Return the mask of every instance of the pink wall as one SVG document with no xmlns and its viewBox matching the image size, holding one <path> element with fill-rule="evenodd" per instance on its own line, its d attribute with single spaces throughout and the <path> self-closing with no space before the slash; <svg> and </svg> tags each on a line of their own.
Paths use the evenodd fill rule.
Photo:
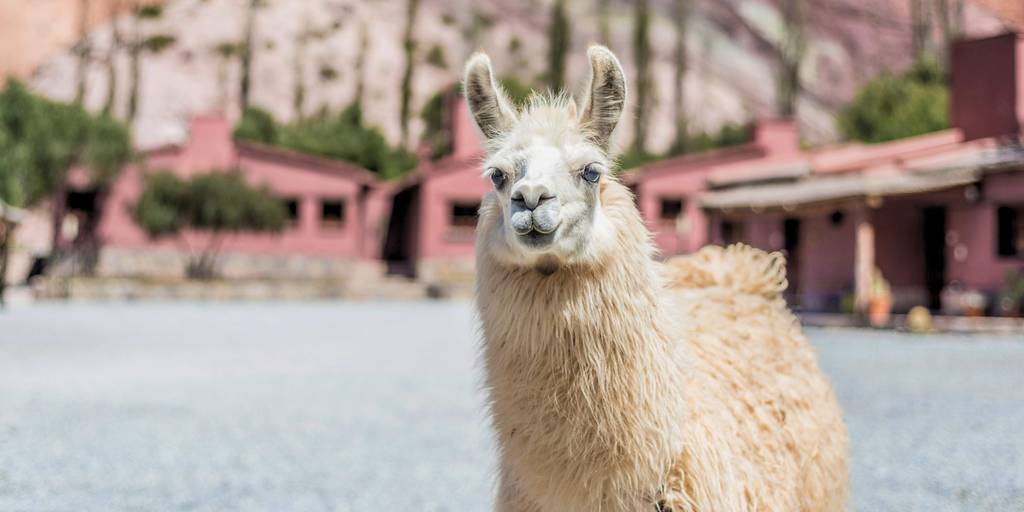
<svg viewBox="0 0 1024 512">
<path fill-rule="evenodd" d="M 99 232 L 102 243 L 114 247 L 183 249 L 183 241 L 193 249 L 205 246 L 209 239 L 202 233 L 186 233 L 179 239 L 150 240 L 132 219 L 130 210 L 142 191 L 144 173 L 168 169 L 183 176 L 216 169 L 239 168 L 249 183 L 269 187 L 278 197 L 297 200 L 299 204 L 299 221 L 278 235 L 238 233 L 225 236 L 223 251 L 346 257 L 376 257 L 370 246 L 373 241 L 364 228 L 367 211 L 363 204 L 371 188 L 371 175 L 360 169 L 268 148 L 253 146 L 236 146 L 230 138 L 230 128 L 222 118 L 202 117 L 194 121 L 189 141 L 183 148 L 159 150 L 150 155 L 142 165 L 128 168 L 113 186 L 107 201 Z M 345 205 L 345 221 L 340 227 L 323 226 L 320 221 L 322 200 L 343 200 Z M 377 193 L 374 197 L 374 212 L 387 207 L 380 204 L 384 200 Z"/>
<path fill-rule="evenodd" d="M 973 205 L 962 204 L 950 209 L 948 224 L 948 251 L 952 253 L 947 260 L 947 278 L 961 283 L 968 288 L 995 291 L 1002 286 L 1005 274 L 1008 270 L 1017 269 L 1024 271 L 1024 258 L 1003 257 L 997 254 L 997 228 L 996 209 L 1002 205 L 1024 205 L 1024 172 L 989 175 L 985 182 L 983 202 Z"/>
<path fill-rule="evenodd" d="M 1011 33 L 982 39 L 958 42 L 952 49 L 951 97 L 951 121 L 954 126 L 962 129 L 967 140 L 1018 133 L 1024 125 L 1024 35 Z"/>
<path fill-rule="evenodd" d="M 482 177 L 479 165 L 481 157 L 477 156 L 464 159 L 450 159 L 439 162 L 437 167 L 427 171 L 420 188 L 418 250 L 420 258 L 471 258 L 474 253 L 474 236 L 466 236 L 466 231 L 455 228 L 451 223 L 452 203 L 471 204 L 479 204 L 485 194 L 493 188 L 490 182 Z"/>
</svg>

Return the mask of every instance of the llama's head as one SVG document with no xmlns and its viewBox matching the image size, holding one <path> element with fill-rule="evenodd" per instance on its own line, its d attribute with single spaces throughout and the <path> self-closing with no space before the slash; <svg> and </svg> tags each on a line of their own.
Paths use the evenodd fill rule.
<svg viewBox="0 0 1024 512">
<path fill-rule="evenodd" d="M 469 107 L 487 142 L 488 150 L 483 172 L 495 185 L 483 203 L 478 235 L 482 249 L 504 264 L 537 268 L 544 272 L 553 271 L 564 264 L 586 264 L 613 249 L 615 233 L 602 207 L 602 190 L 608 186 L 611 163 L 609 153 L 610 138 L 623 109 L 626 93 L 624 74 L 616 57 L 607 48 L 595 46 L 588 51 L 591 68 L 591 77 L 580 107 L 569 96 L 535 97 L 521 110 L 513 106 L 495 80 L 488 57 L 483 54 L 475 54 L 466 65 L 464 87 Z"/>
</svg>

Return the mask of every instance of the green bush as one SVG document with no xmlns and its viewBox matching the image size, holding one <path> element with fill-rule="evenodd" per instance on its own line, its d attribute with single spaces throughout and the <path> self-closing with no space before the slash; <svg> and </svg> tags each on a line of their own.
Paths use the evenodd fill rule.
<svg viewBox="0 0 1024 512">
<path fill-rule="evenodd" d="M 901 76 L 885 73 L 869 83 L 857 94 L 852 103 L 839 114 L 838 121 L 841 132 L 846 138 L 872 143 L 888 141 L 942 130 L 949 126 L 948 100 L 948 87 L 940 65 L 935 60 L 922 60 Z"/>
<path fill-rule="evenodd" d="M 188 266 L 189 277 L 208 279 L 214 276 L 218 248 L 224 234 L 242 232 L 279 232 L 285 225 L 287 214 L 283 204 L 266 189 L 249 186 L 238 171 L 214 171 L 195 175 L 185 181 L 167 170 L 146 176 L 143 191 L 132 210 L 134 220 L 152 239 L 178 237 L 183 230 L 189 229 L 210 234 L 207 246 L 191 256 Z"/>
<path fill-rule="evenodd" d="M 333 114 L 324 114 L 292 124 L 278 124 L 270 113 L 252 108 L 246 110 L 234 133 L 236 139 L 263 143 L 321 157 L 345 161 L 358 165 L 378 174 L 383 179 L 397 178 L 415 167 L 417 162 L 414 154 L 402 148 L 391 148 L 379 129 L 363 126 L 359 105 L 353 104 L 340 112 Z"/>
</svg>

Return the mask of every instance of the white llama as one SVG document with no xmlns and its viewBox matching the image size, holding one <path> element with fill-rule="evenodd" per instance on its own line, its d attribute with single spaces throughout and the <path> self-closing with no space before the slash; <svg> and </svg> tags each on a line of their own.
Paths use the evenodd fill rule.
<svg viewBox="0 0 1024 512">
<path fill-rule="evenodd" d="M 489 145 L 484 170 L 495 187 L 482 204 L 477 243 L 477 292 L 490 411 L 500 450 L 498 510 L 504 512 L 635 512 L 842 511 L 847 491 L 847 434 L 833 392 L 817 366 L 814 354 L 779 295 L 786 285 L 781 256 L 746 247 L 708 248 L 692 256 L 660 264 L 652 260 L 650 237 L 627 189 L 610 175 L 609 139 L 623 109 L 626 93 L 624 73 L 613 53 L 602 47 L 590 48 L 591 79 L 579 109 L 570 97 L 536 98 L 520 112 L 511 105 L 494 79 L 488 57 L 478 53 L 467 63 L 464 86 L 470 108 Z"/>
</svg>

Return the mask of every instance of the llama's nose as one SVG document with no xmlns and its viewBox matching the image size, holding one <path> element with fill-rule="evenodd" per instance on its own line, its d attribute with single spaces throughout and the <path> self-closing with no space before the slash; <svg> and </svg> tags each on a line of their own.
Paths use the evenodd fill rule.
<svg viewBox="0 0 1024 512">
<path fill-rule="evenodd" d="M 554 194 L 552 194 L 547 185 L 537 181 L 531 181 L 521 180 L 513 189 L 511 198 L 514 203 L 518 203 L 528 209 L 533 210 L 545 202 L 555 198 Z"/>
</svg>

